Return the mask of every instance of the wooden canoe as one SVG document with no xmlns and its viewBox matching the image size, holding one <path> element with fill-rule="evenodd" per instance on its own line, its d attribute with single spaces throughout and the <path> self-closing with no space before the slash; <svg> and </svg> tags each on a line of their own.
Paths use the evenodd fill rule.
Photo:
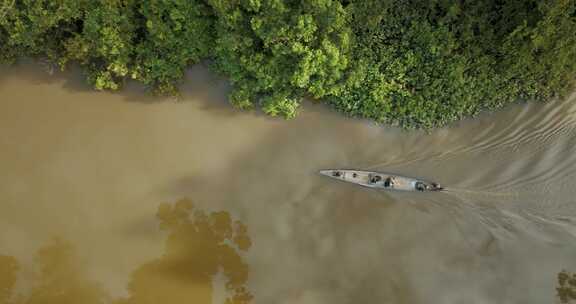
<svg viewBox="0 0 576 304">
<path fill-rule="evenodd" d="M 321 170 L 320 174 L 339 180 L 356 184 L 366 187 L 388 190 L 413 191 L 439 191 L 443 189 L 439 184 L 419 179 L 388 173 L 369 171 L 342 169 L 330 169 L 328 170 Z"/>
</svg>

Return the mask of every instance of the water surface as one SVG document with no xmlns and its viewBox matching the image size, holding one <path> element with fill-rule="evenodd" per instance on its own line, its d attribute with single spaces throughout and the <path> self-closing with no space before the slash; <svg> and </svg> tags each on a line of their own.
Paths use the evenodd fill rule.
<svg viewBox="0 0 576 304">
<path fill-rule="evenodd" d="M 287 121 L 235 110 L 225 104 L 226 84 L 200 67 L 189 72 L 181 101 L 150 99 L 133 84 L 120 94 L 93 92 L 75 72 L 49 76 L 36 67 L 27 65 L 3 70 L 0 80 L 0 302 L 58 303 L 147 303 L 172 296 L 170 302 L 223 303 L 226 298 L 243 303 L 553 303 L 557 274 L 561 269 L 576 270 L 576 186 L 576 114 L 575 96 L 556 102 L 515 106 L 428 133 L 422 131 L 408 132 L 343 117 L 319 105 L 307 102 L 297 120 Z M 424 178 L 442 183 L 449 191 L 441 193 L 383 193 L 341 183 L 316 175 L 318 169 L 342 167 L 379 170 Z M 56 293 L 67 285 L 68 297 Z"/>
</svg>

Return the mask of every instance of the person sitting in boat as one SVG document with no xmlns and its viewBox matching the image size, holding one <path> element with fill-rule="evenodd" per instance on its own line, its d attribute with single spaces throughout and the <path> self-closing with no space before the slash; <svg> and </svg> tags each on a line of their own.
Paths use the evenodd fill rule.
<svg viewBox="0 0 576 304">
<path fill-rule="evenodd" d="M 340 177 L 342 176 L 342 172 L 338 171 L 335 171 L 331 174 L 335 177 Z"/>
<path fill-rule="evenodd" d="M 371 176 L 370 181 L 370 183 L 375 184 L 377 182 L 381 181 L 382 179 L 383 178 L 379 175 L 373 175 L 375 176 Z"/>
<path fill-rule="evenodd" d="M 393 187 L 395 181 L 394 177 L 388 177 L 384 182 L 384 187 Z"/>
</svg>

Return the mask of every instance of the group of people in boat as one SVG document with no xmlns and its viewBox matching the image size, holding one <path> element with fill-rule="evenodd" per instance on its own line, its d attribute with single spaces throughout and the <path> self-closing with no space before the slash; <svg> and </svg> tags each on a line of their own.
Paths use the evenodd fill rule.
<svg viewBox="0 0 576 304">
<path fill-rule="evenodd" d="M 384 187 L 391 188 L 389 187 L 393 187 L 396 182 L 396 181 L 395 177 L 391 176 L 389 177 L 387 177 L 384 181 Z M 374 184 L 380 181 L 382 181 L 382 176 L 380 175 L 373 175 L 372 177 L 371 175 L 369 182 L 372 184 Z"/>
<path fill-rule="evenodd" d="M 340 171 L 333 171 L 332 174 L 333 177 L 343 177 L 343 173 Z M 358 174 L 357 173 L 353 173 L 352 176 L 353 178 L 357 178 Z"/>
<path fill-rule="evenodd" d="M 428 184 L 418 181 L 420 182 L 416 182 L 415 185 L 416 190 L 421 191 L 438 191 L 443 190 L 443 188 L 440 184 L 432 182 L 433 183 Z"/>
<path fill-rule="evenodd" d="M 444 189 L 438 184 L 436 183 L 431 183 L 429 184 L 421 181 L 417 181 L 414 185 L 416 191 L 436 191 Z M 383 186 L 386 188 L 393 188 L 397 182 L 396 177 L 392 176 L 388 176 L 383 182 Z M 374 174 L 369 174 L 368 184 L 375 184 L 382 181 L 383 179 L 382 175 Z M 340 171 L 333 171 L 332 174 L 333 177 L 344 178 L 344 172 Z M 355 178 L 357 177 L 357 173 L 353 173 L 351 177 Z"/>
<path fill-rule="evenodd" d="M 424 182 L 418 180 L 415 184 L 415 189 L 418 191 L 436 191 L 444 189 L 437 183 L 432 183 L 428 184 Z M 393 176 L 388 176 L 384 181 L 384 187 L 389 188 L 393 188 L 396 182 L 396 178 Z M 382 176 L 378 175 L 374 175 L 369 178 L 369 183 L 374 184 L 382 180 Z"/>
</svg>

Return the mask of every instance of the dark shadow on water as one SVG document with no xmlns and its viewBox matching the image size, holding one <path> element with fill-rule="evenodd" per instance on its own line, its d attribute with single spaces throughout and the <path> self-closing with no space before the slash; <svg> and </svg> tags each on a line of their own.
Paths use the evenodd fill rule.
<svg viewBox="0 0 576 304">
<path fill-rule="evenodd" d="M 232 90 L 232 86 L 225 76 L 216 74 L 209 69 L 208 63 L 204 62 L 192 66 L 185 71 L 185 76 L 178 88 L 180 96 L 176 97 L 156 96 L 143 83 L 126 78 L 120 89 L 116 91 L 98 91 L 89 84 L 82 68 L 79 64 L 69 64 L 65 70 L 61 71 L 57 66 L 49 64 L 44 59 L 23 59 L 11 66 L 0 66 L 0 86 L 7 78 L 16 78 L 23 79 L 36 85 L 47 84 L 60 84 L 63 89 L 73 93 L 77 92 L 86 93 L 101 94 L 102 98 L 107 98 L 108 94 L 119 96 L 125 101 L 139 103 L 146 105 L 152 105 L 165 102 L 192 103 L 211 114 L 226 117 L 232 117 L 246 115 L 274 121 L 286 121 L 281 117 L 273 117 L 263 112 L 257 104 L 252 110 L 241 110 L 229 103 L 228 96 Z M 344 115 L 320 101 L 304 97 L 298 110 L 300 116 L 305 112 L 315 113 L 322 112 L 334 116 L 343 117 Z M 360 120 L 366 123 L 376 124 L 368 120 Z M 346 118 L 351 121 L 357 118 Z"/>
<path fill-rule="evenodd" d="M 176 97 L 156 96 L 144 84 L 127 78 L 118 91 L 98 91 L 88 84 L 85 74 L 79 64 L 70 64 L 65 71 L 61 71 L 56 67 L 41 60 L 29 59 L 23 59 L 11 66 L 0 66 L 0 86 L 7 78 L 20 78 L 37 85 L 46 84 L 61 84 L 62 88 L 71 92 L 102 94 L 102 98 L 107 98 L 105 94 L 111 94 L 122 97 L 125 101 L 151 105 L 166 102 L 192 102 L 198 105 L 201 109 L 220 116 L 231 117 L 241 115 L 250 115 L 279 120 L 283 118 L 274 118 L 267 115 L 258 108 L 244 111 L 236 108 L 228 102 L 228 95 L 231 91 L 231 85 L 226 78 L 210 71 L 207 63 L 202 63 L 192 66 L 185 71 L 185 76 L 179 87 L 180 96 Z"/>
<path fill-rule="evenodd" d="M 185 73 L 182 83 L 178 86 L 179 96 L 171 97 L 154 96 L 143 84 L 131 80 L 127 81 L 123 89 L 115 93 L 123 96 L 125 101 L 147 104 L 154 104 L 162 102 L 192 103 L 196 106 L 212 115 L 223 117 L 252 116 L 272 120 L 284 120 L 283 118 L 277 117 L 272 117 L 266 114 L 256 105 L 254 109 L 248 110 L 242 110 L 235 107 L 229 102 L 228 97 L 232 90 L 232 86 L 226 78 L 211 71 L 206 63 L 199 63 L 188 68 Z"/>
<path fill-rule="evenodd" d="M 97 92 L 88 84 L 81 68 L 77 65 L 70 65 L 65 71 L 61 71 L 57 68 L 52 67 L 40 60 L 24 59 L 19 61 L 12 66 L 1 66 L 0 79 L 0 86 L 7 78 L 16 78 L 23 79 L 36 85 L 45 84 L 51 84 L 62 83 L 62 88 L 69 91 L 76 92 Z"/>
</svg>

